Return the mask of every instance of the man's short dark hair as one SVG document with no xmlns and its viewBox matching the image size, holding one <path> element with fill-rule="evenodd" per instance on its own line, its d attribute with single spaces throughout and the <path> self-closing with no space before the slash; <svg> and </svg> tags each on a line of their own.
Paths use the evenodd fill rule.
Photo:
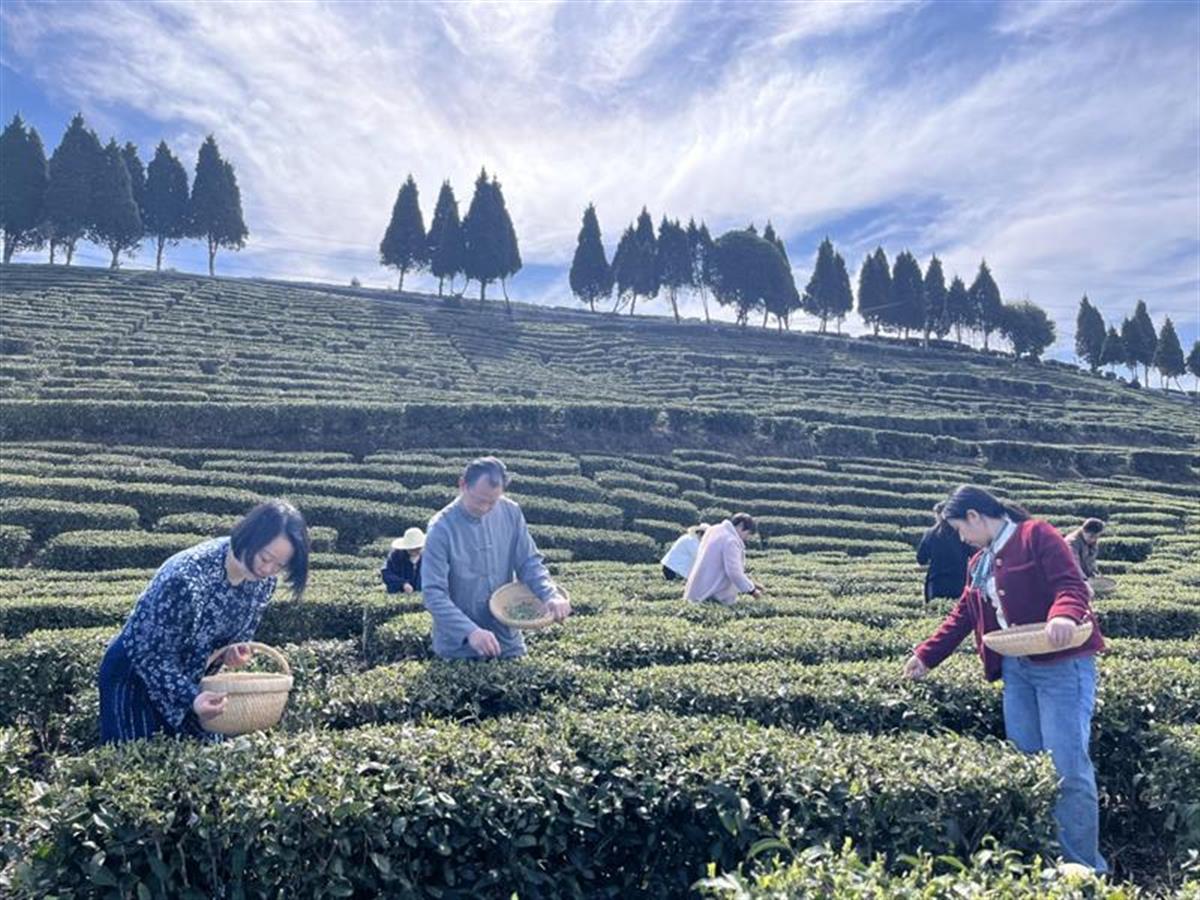
<svg viewBox="0 0 1200 900">
<path fill-rule="evenodd" d="M 757 525 L 755 519 L 750 515 L 744 512 L 740 512 L 733 515 L 730 520 L 735 528 L 740 528 L 752 534 L 757 533 Z"/>
<path fill-rule="evenodd" d="M 1105 529 L 1105 523 L 1101 520 L 1097 518 L 1087 518 L 1082 525 L 1082 530 L 1089 534 L 1101 534 Z"/>
<path fill-rule="evenodd" d="M 260 551 L 281 535 L 287 538 L 292 547 L 293 554 L 288 564 L 288 583 L 295 597 L 302 595 L 307 584 L 309 563 L 310 539 L 306 523 L 301 513 L 291 504 L 283 500 L 275 499 L 260 504 L 247 513 L 234 527 L 230 535 L 230 544 L 234 556 L 246 567 L 252 569 L 254 560 Z"/>
<path fill-rule="evenodd" d="M 493 456 L 486 456 L 474 459 L 466 466 L 462 477 L 468 487 L 474 487 L 481 479 L 486 478 L 489 484 L 493 487 L 507 488 L 510 480 L 504 462 Z"/>
</svg>

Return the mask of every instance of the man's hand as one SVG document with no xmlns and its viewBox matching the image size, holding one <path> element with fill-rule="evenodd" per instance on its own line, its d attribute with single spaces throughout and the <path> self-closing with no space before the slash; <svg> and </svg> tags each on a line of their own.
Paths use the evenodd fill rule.
<svg viewBox="0 0 1200 900">
<path fill-rule="evenodd" d="M 403 586 L 403 592 L 407 594 L 414 593 L 414 586 L 410 583 L 406 582 Z"/>
<path fill-rule="evenodd" d="M 248 663 L 254 653 L 253 649 L 247 644 L 243 643 L 239 643 L 232 646 L 225 651 L 223 659 L 224 666 L 230 669 L 240 668 Z"/>
<path fill-rule="evenodd" d="M 209 691 L 202 691 L 195 698 L 191 707 L 201 722 L 206 722 L 216 717 L 222 713 L 226 704 L 226 695 Z"/>
<path fill-rule="evenodd" d="M 551 598 L 546 604 L 548 610 L 552 616 L 555 622 L 560 623 L 570 616 L 572 611 L 570 603 L 568 599 L 560 594 Z"/>
<path fill-rule="evenodd" d="M 750 593 L 751 597 L 757 598 L 761 597 L 765 592 L 765 588 L 759 581 L 753 581 L 754 588 Z"/>
<path fill-rule="evenodd" d="M 479 656 L 486 658 L 495 658 L 500 656 L 501 648 L 498 640 L 492 631 L 481 628 L 477 628 L 468 635 L 467 642 Z"/>
<path fill-rule="evenodd" d="M 1046 632 L 1050 645 L 1057 649 L 1067 646 L 1074 634 L 1076 623 L 1069 617 L 1058 616 L 1049 620 L 1046 624 Z"/>
<path fill-rule="evenodd" d="M 906 679 L 913 680 L 921 680 L 928 674 L 929 669 L 914 653 L 906 662 L 903 669 L 903 675 Z"/>
</svg>

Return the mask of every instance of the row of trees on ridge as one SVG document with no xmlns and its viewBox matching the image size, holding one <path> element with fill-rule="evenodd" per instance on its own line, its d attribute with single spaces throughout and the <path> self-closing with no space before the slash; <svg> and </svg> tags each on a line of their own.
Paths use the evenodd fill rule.
<svg viewBox="0 0 1200 900">
<path fill-rule="evenodd" d="M 5 264 L 19 251 L 41 250 L 48 244 L 51 265 L 60 249 L 70 266 L 80 239 L 105 247 L 111 254 L 111 268 L 118 268 L 120 256 L 134 253 L 146 237 L 156 244 L 156 269 L 161 269 L 164 247 L 188 238 L 206 241 L 211 276 L 218 248 L 241 249 L 248 235 L 242 212 L 240 191 L 232 164 L 222 158 L 214 137 L 210 134 L 200 148 L 190 191 L 186 172 L 165 141 L 160 142 L 149 165 L 144 166 L 132 141 L 120 146 L 114 138 L 104 146 L 78 113 L 48 161 L 38 131 L 16 115 L 0 135 L 0 228 L 3 234 Z"/>
</svg>

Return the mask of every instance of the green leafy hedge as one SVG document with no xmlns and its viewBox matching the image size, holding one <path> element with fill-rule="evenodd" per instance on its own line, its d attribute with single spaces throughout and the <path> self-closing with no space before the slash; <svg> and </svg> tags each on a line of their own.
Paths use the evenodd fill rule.
<svg viewBox="0 0 1200 900">
<path fill-rule="evenodd" d="M 919 898 L 923 900 L 961 900 L 965 897 L 988 897 L 1020 900 L 1135 900 L 1137 890 L 1091 874 L 1075 873 L 1064 875 L 1038 855 L 1025 860 L 1021 854 L 990 845 L 974 854 L 967 863 L 952 862 L 925 851 L 905 858 L 899 868 L 880 855 L 867 861 L 855 851 L 852 841 L 846 841 L 838 851 L 829 846 L 811 847 L 797 853 L 788 864 L 777 860 L 748 873 L 742 870 L 711 876 L 696 884 L 701 896 L 710 900 L 825 900 L 829 898 Z M 777 843 L 764 847 L 768 851 L 777 849 Z"/>
<path fill-rule="evenodd" d="M 5 524 L 0 524 L 0 567 L 8 567 L 16 565 L 29 550 L 32 545 L 32 536 L 29 529 L 21 526 Z"/>
<path fill-rule="evenodd" d="M 639 518 L 673 522 L 685 527 L 696 524 L 699 520 L 699 510 L 695 505 L 685 500 L 621 488 L 609 491 L 610 502 L 620 507 L 629 521 Z"/>
<path fill-rule="evenodd" d="M 95 529 L 118 530 L 136 529 L 140 526 L 138 512 L 130 506 L 115 504 L 91 504 L 59 500 L 39 499 L 6 498 L 0 500 L 0 522 L 28 527 L 34 541 L 40 543 L 52 536 L 62 532 Z"/>
<path fill-rule="evenodd" d="M 26 820 L 23 837 L 31 851 L 17 877 L 16 896 L 83 895 L 100 891 L 186 898 L 296 896 L 576 896 L 611 897 L 680 895 L 703 873 L 709 860 L 729 869 L 761 838 L 778 834 L 817 841 L 853 837 L 865 851 L 971 853 L 987 834 L 1021 850 L 1038 851 L 1051 846 L 1053 775 L 1048 762 L 958 737 L 863 738 L 826 731 L 807 736 L 664 715 L 562 714 L 551 718 L 497 719 L 476 727 L 388 726 L 339 734 L 257 735 L 218 747 L 160 741 L 97 751 L 63 768 L 40 803 L 41 814 Z M 112 847 L 119 840 L 122 852 L 97 854 L 86 847 Z"/>
<path fill-rule="evenodd" d="M 109 569 L 157 567 L 172 555 L 207 539 L 206 535 L 132 531 L 83 530 L 61 533 L 47 542 L 37 556 L 37 564 L 46 568 L 87 571 Z"/>
<path fill-rule="evenodd" d="M 207 512 L 221 514 L 244 514 L 265 497 L 252 492 L 234 488 L 202 487 L 160 483 L 121 482 L 86 478 L 44 478 L 5 474 L 0 476 L 0 498 L 42 498 L 78 502 L 118 504 L 133 507 L 144 520 L 151 521 L 173 513 Z"/>
<path fill-rule="evenodd" d="M 649 536 L 632 532 L 531 524 L 530 531 L 540 549 L 571 549 L 575 560 L 608 560 L 624 562 L 650 562 L 657 559 L 658 546 Z"/>
</svg>

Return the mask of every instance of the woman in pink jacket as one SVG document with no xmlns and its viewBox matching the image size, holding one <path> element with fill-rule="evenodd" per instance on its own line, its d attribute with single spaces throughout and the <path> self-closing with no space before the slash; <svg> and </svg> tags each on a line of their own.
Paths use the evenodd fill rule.
<svg viewBox="0 0 1200 900">
<path fill-rule="evenodd" d="M 945 503 L 943 515 L 963 540 L 981 549 L 969 561 L 969 580 L 959 601 L 932 636 L 918 646 L 903 668 L 905 676 L 918 680 L 950 655 L 972 631 L 987 680 L 1004 679 L 1003 707 L 1006 736 L 1021 750 L 1028 753 L 1049 751 L 1061 781 L 1055 812 L 1060 843 L 1065 860 L 1086 865 L 1100 873 L 1107 872 L 1107 863 L 1099 851 L 1098 796 L 1088 745 L 1096 691 L 1095 655 L 1105 646 L 1089 605 L 1089 591 L 1071 551 L 1058 531 L 1049 523 L 1032 518 L 1023 508 L 997 498 L 982 488 L 963 485 Z M 1027 657 L 999 656 L 983 644 L 983 634 L 1012 626 L 1043 622 L 1050 646 L 1066 648 L 1078 622 L 1094 621 L 1090 638 L 1078 647 Z"/>
</svg>

